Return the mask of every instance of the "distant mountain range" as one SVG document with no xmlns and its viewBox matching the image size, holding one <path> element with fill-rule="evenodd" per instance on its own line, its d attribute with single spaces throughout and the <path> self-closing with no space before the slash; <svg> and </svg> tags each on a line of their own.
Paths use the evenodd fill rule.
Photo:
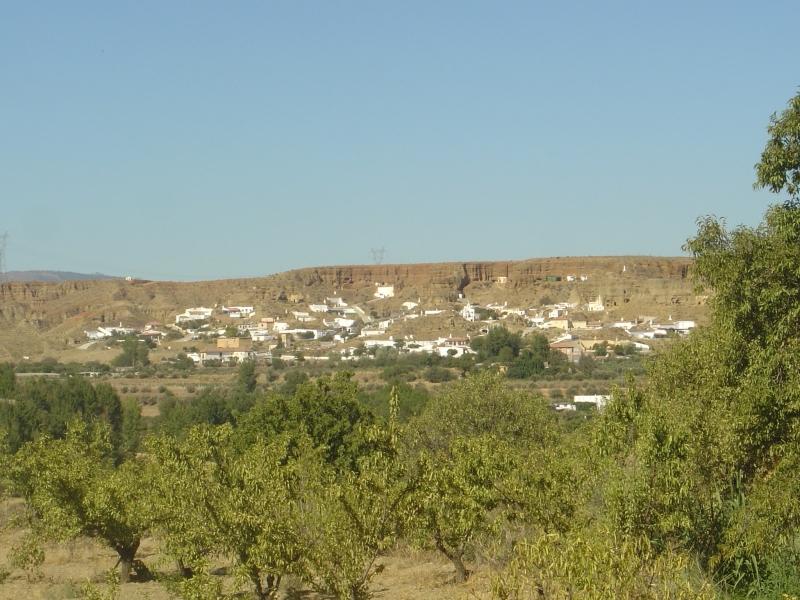
<svg viewBox="0 0 800 600">
<path fill-rule="evenodd" d="M 88 274 L 64 271 L 42 270 L 32 270 L 28 271 L 10 271 L 5 274 L 4 281 L 15 281 L 19 282 L 32 281 L 57 282 L 64 281 L 87 280 L 96 280 L 119 279 L 119 277 L 111 276 L 99 273 Z"/>
</svg>

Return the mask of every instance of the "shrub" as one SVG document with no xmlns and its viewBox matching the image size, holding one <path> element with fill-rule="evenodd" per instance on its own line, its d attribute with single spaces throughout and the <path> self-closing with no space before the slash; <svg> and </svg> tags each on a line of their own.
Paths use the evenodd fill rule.
<svg viewBox="0 0 800 600">
<path fill-rule="evenodd" d="M 424 378 L 431 383 L 442 383 L 453 380 L 455 377 L 452 371 L 448 369 L 440 367 L 429 367 L 424 374 Z"/>
</svg>

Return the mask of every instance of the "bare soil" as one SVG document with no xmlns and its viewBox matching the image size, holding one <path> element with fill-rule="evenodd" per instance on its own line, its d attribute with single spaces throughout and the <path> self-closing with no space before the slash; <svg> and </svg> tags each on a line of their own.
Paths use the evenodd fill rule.
<svg viewBox="0 0 800 600">
<path fill-rule="evenodd" d="M 104 573 L 115 565 L 117 557 L 114 551 L 88 538 L 80 538 L 63 544 L 49 543 L 45 548 L 45 561 L 35 575 L 16 568 L 0 586 L 0 600 L 19 600 L 23 598 L 56 600 L 81 597 L 81 586 L 88 580 L 104 590 Z M 438 553 L 403 547 L 382 558 L 385 568 L 374 580 L 371 589 L 375 599 L 382 600 L 452 600 L 489 598 L 489 576 L 486 568 L 477 566 L 468 583 L 455 584 L 452 564 Z M 129 582 L 122 586 L 119 600 L 164 600 L 178 597 L 158 581 Z M 167 564 L 159 554 L 157 540 L 147 537 L 143 541 L 137 556 L 156 574 L 166 578 L 175 578 L 174 565 Z M 279 598 L 287 600 L 322 600 L 327 597 L 304 585 L 295 578 L 286 577 Z M 8 564 L 9 553 L 25 532 L 18 528 L 8 527 L 0 532 L 0 567 Z M 7 523 L 9 516 L 20 508 L 20 500 L 14 500 L 0 508 L 0 518 Z M 246 590 L 233 590 L 231 577 L 224 577 L 224 591 L 236 597 L 250 597 Z M 216 572 L 224 572 L 225 564 L 219 564 Z"/>
</svg>

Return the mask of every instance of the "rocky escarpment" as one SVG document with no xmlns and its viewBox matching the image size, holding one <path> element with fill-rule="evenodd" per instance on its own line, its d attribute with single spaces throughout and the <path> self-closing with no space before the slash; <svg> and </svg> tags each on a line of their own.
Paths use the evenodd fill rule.
<svg viewBox="0 0 800 600">
<path fill-rule="evenodd" d="M 263 314 L 284 314 L 291 304 L 322 301 L 327 295 L 343 295 L 352 303 L 374 302 L 375 284 L 394 285 L 395 298 L 384 302 L 393 306 L 410 299 L 434 306 L 443 306 L 462 295 L 477 303 L 503 302 L 528 308 L 541 300 L 587 302 L 601 295 L 608 309 L 624 309 L 641 313 L 684 311 L 689 317 L 696 316 L 688 309 L 703 305 L 703 299 L 694 296 L 688 273 L 691 261 L 686 258 L 627 256 L 623 257 L 562 257 L 513 261 L 315 267 L 290 271 L 266 277 L 183 283 L 171 282 L 110 280 L 55 282 L 16 282 L 0 284 L 0 360 L 19 355 L 30 347 L 39 348 L 45 340 L 49 345 L 74 344 L 84 339 L 83 330 L 105 324 L 141 325 L 149 321 L 172 322 L 176 314 L 191 306 L 212 306 L 224 304 L 252 304 Z"/>
</svg>

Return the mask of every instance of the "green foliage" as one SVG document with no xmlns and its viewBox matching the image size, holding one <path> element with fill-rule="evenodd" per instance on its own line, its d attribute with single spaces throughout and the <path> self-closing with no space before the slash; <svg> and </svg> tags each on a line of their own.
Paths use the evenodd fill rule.
<svg viewBox="0 0 800 600">
<path fill-rule="evenodd" d="M 192 429 L 184 442 L 165 437 L 152 439 L 150 448 L 157 464 L 154 492 L 158 527 L 162 530 L 167 552 L 184 565 L 199 573 L 204 572 L 206 556 L 221 555 L 232 559 L 237 584 L 249 583 L 259 598 L 273 598 L 283 576 L 288 573 L 302 574 L 304 553 L 311 539 L 311 535 L 304 535 L 303 506 L 301 496 L 312 491 L 316 496 L 319 476 L 313 476 L 322 466 L 319 460 L 306 444 L 296 446 L 289 436 L 274 437 L 270 442 L 257 442 L 239 454 L 232 442 L 233 429 L 228 425 L 215 428 L 204 426 Z"/>
<path fill-rule="evenodd" d="M 516 494 L 520 481 L 509 481 L 519 458 L 552 446 L 559 438 L 554 419 L 543 398 L 527 393 L 508 390 L 502 376 L 484 370 L 452 385 L 431 400 L 424 414 L 412 422 L 409 443 L 411 451 L 416 455 L 423 482 L 420 499 L 420 528 L 437 549 L 450 559 L 454 566 L 457 580 L 465 580 L 468 574 L 463 559 L 478 535 L 495 531 L 503 519 L 496 512 L 511 501 L 516 509 L 519 503 L 514 497 L 528 496 L 528 490 Z"/>
<path fill-rule="evenodd" d="M 800 191 L 800 93 L 789 101 L 788 108 L 781 112 L 779 116 L 774 113 L 770 119 L 770 124 L 767 128 L 770 138 L 758 164 L 756 164 L 757 180 L 754 185 L 755 189 L 768 188 L 772 193 L 788 192 L 793 198 L 797 198 Z"/>
<path fill-rule="evenodd" d="M 0 398 L 12 398 L 17 388 L 14 365 L 10 363 L 0 363 Z"/>
<path fill-rule="evenodd" d="M 10 447 L 14 452 L 25 442 L 36 439 L 42 432 L 56 438 L 60 438 L 65 435 L 68 423 L 76 417 L 88 422 L 103 421 L 109 425 L 111 442 L 118 450 L 121 439 L 122 410 L 120 400 L 113 388 L 107 384 L 92 385 L 87 379 L 77 378 L 68 378 L 65 382 L 49 379 L 31 379 L 17 389 L 14 404 L 0 403 L 0 427 L 8 433 Z"/>
<path fill-rule="evenodd" d="M 159 405 L 159 416 L 154 428 L 158 431 L 176 437 L 182 437 L 187 430 L 194 426 L 201 424 L 220 425 L 234 422 L 234 412 L 238 409 L 249 409 L 251 402 L 235 393 L 223 395 L 220 391 L 212 388 L 205 388 L 196 397 L 188 399 L 179 399 L 168 397 L 161 401 Z M 239 413 L 247 410 L 238 410 Z"/>
<path fill-rule="evenodd" d="M 289 397 L 294 396 L 299 385 L 308 382 L 309 378 L 305 371 L 298 369 L 294 369 L 287 372 L 284 377 L 284 382 L 281 388 L 281 393 Z"/>
<path fill-rule="evenodd" d="M 500 517 L 491 513 L 501 506 L 503 499 L 498 483 L 511 472 L 514 464 L 506 445 L 489 435 L 470 438 L 456 437 L 449 446 L 438 451 L 422 450 L 418 458 L 422 481 L 419 494 L 419 507 L 417 517 L 422 534 L 431 538 L 434 546 L 453 563 L 456 573 L 456 581 L 465 581 L 468 575 L 463 559 L 471 544 L 482 532 L 495 531 L 501 521 Z"/>
<path fill-rule="evenodd" d="M 345 472 L 338 482 L 328 487 L 322 501 L 321 540 L 311 549 L 310 560 L 314 575 L 321 581 L 323 590 L 342 600 L 354 600 L 370 597 L 369 582 L 383 567 L 378 561 L 380 554 L 390 548 L 407 527 L 415 512 L 412 500 L 414 492 L 414 480 L 407 477 L 407 466 L 399 455 L 398 442 L 402 433 L 397 422 L 397 398 L 393 395 L 390 405 L 390 419 L 386 426 L 373 425 L 367 428 L 365 435 L 373 450 L 357 458 L 355 470 Z"/>
<path fill-rule="evenodd" d="M 376 392 L 371 393 L 361 390 L 358 394 L 358 401 L 377 416 L 385 419 L 389 418 L 390 397 L 393 389 L 398 398 L 398 418 L 400 423 L 405 423 L 410 419 L 422 413 L 430 399 L 430 394 L 424 386 L 418 384 L 413 387 L 406 382 L 396 382 L 392 384 L 388 384 Z"/>
<path fill-rule="evenodd" d="M 251 393 L 255 391 L 256 387 L 256 380 L 257 376 L 254 361 L 250 360 L 246 360 L 239 364 L 236 382 L 236 389 L 242 393 Z"/>
<path fill-rule="evenodd" d="M 554 417 L 542 397 L 527 391 L 513 391 L 506 388 L 503 376 L 487 371 L 482 371 L 462 380 L 452 383 L 431 399 L 424 413 L 412 423 L 411 432 L 414 445 L 434 452 L 447 451 L 458 437 L 475 438 L 485 435 L 491 435 L 515 447 L 530 445 L 539 446 L 550 444 L 557 436 Z"/>
<path fill-rule="evenodd" d="M 432 366 L 425 370 L 424 377 L 426 381 L 433 383 L 444 383 L 453 380 L 455 377 L 451 370 L 440 367 Z"/>
<path fill-rule="evenodd" d="M 491 328 L 486 336 L 474 338 L 470 343 L 471 348 L 477 352 L 479 361 L 483 361 L 495 359 L 507 348 L 506 354 L 510 354 L 511 358 L 516 357 L 518 354 L 522 344 L 522 337 L 520 333 L 512 333 L 504 326 Z"/>
<path fill-rule="evenodd" d="M 350 372 L 339 372 L 332 378 L 327 376 L 300 384 L 291 398 L 275 394 L 265 398 L 237 420 L 237 435 L 241 445 L 246 446 L 261 438 L 265 439 L 283 433 L 292 433 L 309 437 L 315 447 L 322 448 L 327 463 L 344 470 L 352 468 L 357 460 L 371 446 L 364 434 L 365 428 L 374 423 L 374 416 L 369 410 L 358 402 L 359 389 Z"/>
<path fill-rule="evenodd" d="M 81 535 L 93 537 L 113 548 L 119 555 L 119 574 L 122 582 L 126 582 L 142 535 L 149 525 L 150 516 L 147 507 L 148 486 L 143 478 L 146 471 L 145 465 L 131 460 L 115 468 L 109 428 L 101 424 L 91 427 L 76 420 L 70 423 L 65 438 L 56 440 L 45 435 L 23 445 L 16 454 L 6 456 L 4 469 L 12 490 L 24 497 L 28 509 L 27 521 L 35 541 L 50 539 L 62 541 Z"/>
<path fill-rule="evenodd" d="M 123 454 L 132 454 L 139 451 L 145 433 L 147 428 L 142 417 L 141 409 L 135 398 L 126 398 L 122 402 L 121 439 L 121 450 Z"/>
<path fill-rule="evenodd" d="M 119 367 L 146 367 L 149 363 L 149 351 L 146 344 L 139 340 L 137 336 L 132 334 L 126 336 L 122 344 L 122 353 L 112 360 L 112 365 Z"/>
<path fill-rule="evenodd" d="M 120 577 L 118 571 L 111 569 L 105 573 L 106 593 L 101 592 L 88 578 L 81 587 L 81 595 L 84 600 L 116 600 L 120 592 Z"/>
<path fill-rule="evenodd" d="M 179 352 L 177 356 L 174 364 L 176 369 L 185 371 L 189 370 L 193 370 L 195 367 L 195 362 L 190 358 L 183 352 Z"/>
<path fill-rule="evenodd" d="M 544 534 L 518 545 L 508 568 L 502 573 L 495 576 L 492 587 L 493 596 L 500 599 L 606 600 L 611 598 L 626 600 L 711 600 L 716 597 L 712 586 L 694 573 L 690 555 L 673 551 L 659 552 L 643 539 L 623 536 L 612 530 L 601 528 L 582 532 L 578 535 Z"/>
</svg>

